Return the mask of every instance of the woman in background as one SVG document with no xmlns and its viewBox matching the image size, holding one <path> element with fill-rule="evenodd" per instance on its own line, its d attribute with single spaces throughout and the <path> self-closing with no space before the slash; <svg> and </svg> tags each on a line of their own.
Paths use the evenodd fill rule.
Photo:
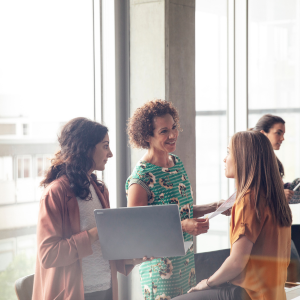
<svg viewBox="0 0 300 300">
<path fill-rule="evenodd" d="M 46 177 L 41 183 L 45 188 L 41 199 L 37 227 L 37 253 L 36 270 L 34 278 L 33 300 L 58 300 L 67 299 L 90 300 L 118 300 L 117 277 L 117 270 L 125 275 L 130 272 L 134 264 L 143 262 L 142 260 L 108 261 L 103 258 L 94 216 L 94 209 L 109 208 L 109 198 L 108 191 L 104 183 L 98 180 L 94 170 L 103 171 L 108 159 L 113 156 L 109 146 L 108 128 L 98 123 L 84 118 L 75 118 L 64 126 L 58 139 L 61 148 L 55 155 L 51 162 L 51 166 L 47 172 Z"/>
<path fill-rule="evenodd" d="M 272 115 L 270 114 L 266 114 L 260 118 L 254 128 L 249 129 L 251 130 L 260 132 L 266 135 L 270 141 L 272 146 L 274 150 L 279 150 L 284 139 L 285 129 L 285 121 L 281 117 Z M 291 183 L 284 183 L 284 191 L 287 201 L 291 204 L 295 204 L 300 202 L 300 186 L 294 193 L 293 189 L 297 186 L 300 181 L 298 177 Z M 280 174 L 283 179 L 284 176 L 284 169 L 283 165 L 276 156 L 277 160 Z"/>
<path fill-rule="evenodd" d="M 230 255 L 216 272 L 208 278 L 203 280 L 190 290 L 188 295 L 178 297 L 173 300 L 234 300 L 234 290 L 238 287 L 242 287 L 247 293 L 243 299 L 268 300 L 282 300 L 286 299 L 284 287 L 287 277 L 287 268 L 289 264 L 291 247 L 291 229 L 292 217 L 290 208 L 285 198 L 282 182 L 278 170 L 277 160 L 270 142 L 263 133 L 253 131 L 237 132 L 232 138 L 225 161 L 225 174 L 227 178 L 235 178 L 237 192 L 235 204 L 233 205 L 230 229 L 230 236 L 231 250 Z"/>
</svg>

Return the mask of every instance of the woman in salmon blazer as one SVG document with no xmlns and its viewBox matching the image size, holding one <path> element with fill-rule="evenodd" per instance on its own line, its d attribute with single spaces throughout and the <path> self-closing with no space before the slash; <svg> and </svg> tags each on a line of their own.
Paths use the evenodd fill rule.
<svg viewBox="0 0 300 300">
<path fill-rule="evenodd" d="M 59 300 L 63 299 L 90 300 L 94 299 L 101 300 L 118 300 L 117 271 L 127 275 L 136 263 L 141 263 L 142 260 L 107 261 L 103 258 L 94 216 L 94 209 L 109 208 L 109 196 L 108 191 L 104 183 L 98 180 L 94 170 L 103 171 L 108 159 L 113 156 L 109 146 L 108 128 L 98 123 L 84 118 L 75 118 L 64 126 L 58 139 L 60 145 L 60 149 L 51 161 L 51 166 L 47 172 L 46 177 L 40 184 L 45 187 L 40 203 L 37 230 L 37 257 L 32 300 Z"/>
</svg>

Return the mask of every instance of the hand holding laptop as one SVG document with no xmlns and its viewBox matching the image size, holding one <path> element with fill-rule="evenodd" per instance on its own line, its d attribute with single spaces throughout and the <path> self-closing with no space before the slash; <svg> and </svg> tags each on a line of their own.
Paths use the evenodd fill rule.
<svg viewBox="0 0 300 300">
<path fill-rule="evenodd" d="M 209 220 L 207 219 L 201 219 L 194 218 L 192 219 L 187 219 L 181 222 L 183 231 L 184 231 L 192 235 L 196 236 L 203 233 L 207 233 L 207 232 L 209 228 Z"/>
<path fill-rule="evenodd" d="M 87 231 L 91 244 L 92 244 L 99 239 L 97 227 L 94 227 Z"/>
</svg>

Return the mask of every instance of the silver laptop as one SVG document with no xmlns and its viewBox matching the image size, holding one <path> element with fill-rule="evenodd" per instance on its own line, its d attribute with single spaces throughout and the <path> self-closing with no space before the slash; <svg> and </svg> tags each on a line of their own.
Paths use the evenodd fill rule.
<svg viewBox="0 0 300 300">
<path fill-rule="evenodd" d="M 192 241 L 188 242 L 184 242 L 181 224 L 179 209 L 175 203 L 171 205 L 153 206 L 144 206 L 127 208 L 107 209 L 96 209 L 94 211 L 103 257 L 108 260 L 127 259 L 147 257 L 162 257 L 183 256 L 192 245 Z"/>
</svg>

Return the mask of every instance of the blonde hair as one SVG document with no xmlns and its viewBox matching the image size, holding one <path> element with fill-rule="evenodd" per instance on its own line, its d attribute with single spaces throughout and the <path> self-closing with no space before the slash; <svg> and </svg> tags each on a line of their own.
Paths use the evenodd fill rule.
<svg viewBox="0 0 300 300">
<path fill-rule="evenodd" d="M 237 132 L 231 139 L 231 150 L 235 164 L 235 168 L 237 193 L 237 202 L 241 199 L 250 188 L 251 192 L 251 197 L 255 202 L 255 208 L 258 219 L 260 219 L 261 214 L 261 210 L 265 206 L 269 206 L 272 214 L 280 226 L 291 226 L 292 222 L 292 216 L 290 208 L 286 200 L 283 187 L 283 183 L 279 172 L 276 157 L 269 139 L 262 133 L 254 131 Z M 260 203 L 260 195 L 262 191 L 265 195 L 266 203 Z"/>
</svg>

